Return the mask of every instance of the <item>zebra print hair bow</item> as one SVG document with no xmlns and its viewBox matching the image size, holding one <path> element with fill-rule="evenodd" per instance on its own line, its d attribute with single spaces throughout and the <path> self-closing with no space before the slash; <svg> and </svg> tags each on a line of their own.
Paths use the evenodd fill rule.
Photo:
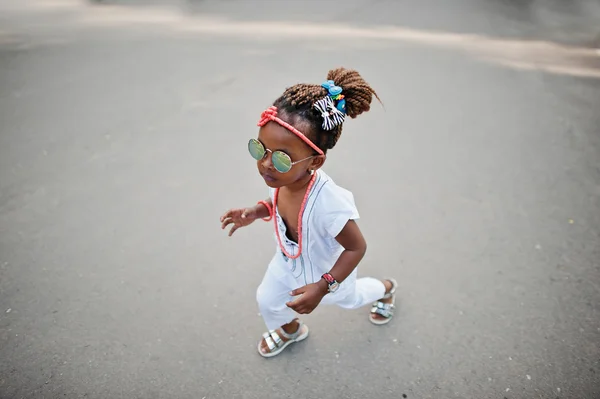
<svg viewBox="0 0 600 399">
<path fill-rule="evenodd" d="M 327 131 L 331 130 L 340 125 L 344 122 L 345 116 L 343 112 L 336 108 L 330 96 L 325 96 L 325 97 L 315 102 L 313 106 L 317 111 L 319 111 L 323 119 L 322 128 Z"/>
</svg>

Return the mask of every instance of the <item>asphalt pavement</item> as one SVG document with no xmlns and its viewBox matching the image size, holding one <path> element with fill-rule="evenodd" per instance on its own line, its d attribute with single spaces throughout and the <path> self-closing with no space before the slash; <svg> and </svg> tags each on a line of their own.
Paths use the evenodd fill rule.
<svg viewBox="0 0 600 399">
<path fill-rule="evenodd" d="M 423 0 L 418 2 L 374 1 L 149 1 L 3 0 L 0 7 L 0 398 L 261 398 L 600 398 L 600 4 L 596 1 Z M 255 346 L 264 330 L 254 296 L 275 246 L 270 224 L 257 223 L 228 238 L 219 225 L 219 215 L 229 207 L 252 205 L 268 192 L 246 150 L 247 139 L 256 135 L 259 113 L 288 86 L 298 82 L 320 83 L 337 65 L 357 69 L 382 97 L 369 113 L 348 121 L 338 145 L 330 152 L 325 169 L 339 184 L 354 192 L 369 249 L 358 274 L 396 278 L 400 284 L 397 313 L 390 324 L 379 328 L 368 322 L 368 309 L 347 310 L 324 306 L 305 318 L 312 336 L 272 360 L 259 357 Z"/>
</svg>

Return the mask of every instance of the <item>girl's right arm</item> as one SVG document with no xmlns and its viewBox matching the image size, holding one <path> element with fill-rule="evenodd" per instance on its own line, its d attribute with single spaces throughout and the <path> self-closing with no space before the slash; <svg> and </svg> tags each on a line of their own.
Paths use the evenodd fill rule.
<svg viewBox="0 0 600 399">
<path fill-rule="evenodd" d="M 221 216 L 220 220 L 222 224 L 222 229 L 225 229 L 230 224 L 234 224 L 230 230 L 228 235 L 231 236 L 235 231 L 241 227 L 245 227 L 253 222 L 257 219 L 261 218 L 266 220 L 270 220 L 272 207 L 272 202 L 269 197 L 268 199 L 261 201 L 252 207 L 246 208 L 230 209 Z"/>
</svg>

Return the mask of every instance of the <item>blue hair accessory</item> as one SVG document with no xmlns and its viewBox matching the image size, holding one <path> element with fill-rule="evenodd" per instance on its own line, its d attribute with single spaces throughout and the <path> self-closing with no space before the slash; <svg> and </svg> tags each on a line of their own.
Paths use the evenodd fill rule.
<svg viewBox="0 0 600 399">
<path fill-rule="evenodd" d="M 346 102 L 342 94 L 342 89 L 340 86 L 336 86 L 333 80 L 328 80 L 321 84 L 322 87 L 328 90 L 329 97 L 333 100 L 336 100 L 337 102 L 336 108 L 345 114 L 346 113 L 345 104 Z"/>
<path fill-rule="evenodd" d="M 345 114 L 346 112 L 346 108 L 345 106 L 346 102 L 343 98 L 339 100 L 336 106 L 336 108 Z"/>
</svg>

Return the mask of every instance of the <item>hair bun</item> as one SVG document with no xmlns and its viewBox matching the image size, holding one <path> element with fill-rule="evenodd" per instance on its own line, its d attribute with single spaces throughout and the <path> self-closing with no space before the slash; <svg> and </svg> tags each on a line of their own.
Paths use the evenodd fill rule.
<svg viewBox="0 0 600 399">
<path fill-rule="evenodd" d="M 342 87 L 343 91 L 342 93 L 346 102 L 346 114 L 352 118 L 355 118 L 359 115 L 370 110 L 370 105 L 374 96 L 381 102 L 375 91 L 371 87 L 361 76 L 356 70 L 342 68 L 338 68 L 329 71 L 326 79 L 334 81 L 336 86 Z"/>
</svg>

